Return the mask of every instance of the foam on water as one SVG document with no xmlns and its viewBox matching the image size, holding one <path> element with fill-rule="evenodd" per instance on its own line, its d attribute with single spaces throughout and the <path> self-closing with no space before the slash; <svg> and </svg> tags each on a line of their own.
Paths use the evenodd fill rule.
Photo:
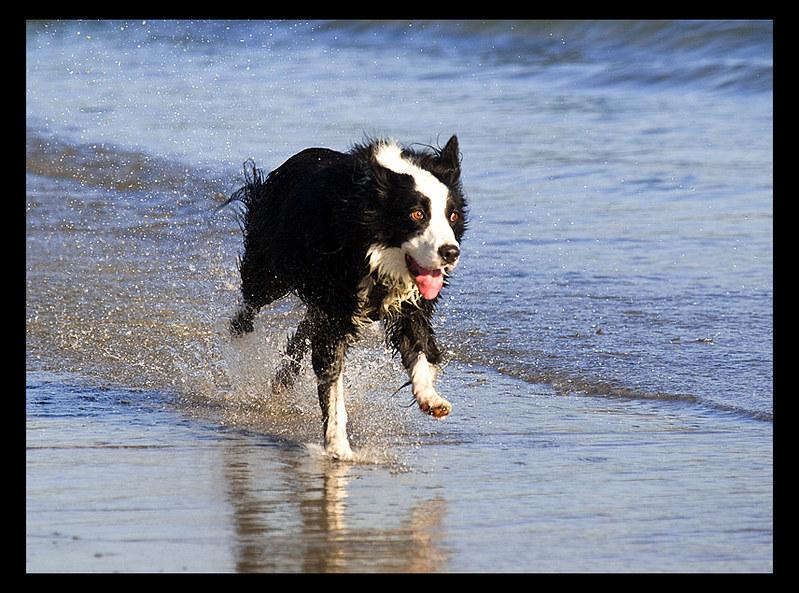
<svg viewBox="0 0 799 593">
<path fill-rule="evenodd" d="M 256 320 L 254 332 L 235 339 L 228 334 L 226 317 L 217 323 L 214 335 L 214 353 L 220 357 L 198 365 L 188 364 L 178 355 L 173 362 L 179 376 L 172 384 L 179 384 L 177 395 L 183 408 L 203 409 L 210 406 L 218 419 L 227 426 L 263 433 L 290 446 L 305 446 L 315 453 L 314 445 L 322 441 L 322 425 L 315 378 L 308 356 L 303 362 L 299 376 L 292 388 L 273 393 L 271 382 L 283 359 L 283 348 L 299 317 L 296 310 L 285 304 L 271 309 L 267 307 Z M 401 367 L 381 343 L 377 326 L 367 332 L 364 340 L 351 348 L 345 364 L 345 395 L 349 419 L 348 430 L 355 454 L 355 463 L 402 465 L 395 447 L 397 439 L 412 439 L 421 416 L 409 394 L 391 397 L 406 380 Z M 218 374 L 211 379 L 206 368 L 209 362 Z"/>
</svg>

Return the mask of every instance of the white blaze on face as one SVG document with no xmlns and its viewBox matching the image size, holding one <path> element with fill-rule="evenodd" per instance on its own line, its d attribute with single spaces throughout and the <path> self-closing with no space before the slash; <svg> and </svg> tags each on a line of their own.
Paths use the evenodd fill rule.
<svg viewBox="0 0 799 593">
<path fill-rule="evenodd" d="M 395 143 L 381 145 L 377 150 L 376 155 L 377 162 L 391 171 L 412 176 L 415 182 L 415 189 L 430 200 L 430 218 L 428 225 L 422 233 L 403 243 L 402 250 L 407 253 L 423 267 L 433 270 L 443 268 L 444 264 L 439 255 L 439 249 L 445 245 L 459 246 L 447 217 L 446 209 L 449 189 L 428 171 L 403 158 L 401 154 L 401 147 Z M 455 264 L 449 264 L 446 271 L 451 271 Z"/>
</svg>

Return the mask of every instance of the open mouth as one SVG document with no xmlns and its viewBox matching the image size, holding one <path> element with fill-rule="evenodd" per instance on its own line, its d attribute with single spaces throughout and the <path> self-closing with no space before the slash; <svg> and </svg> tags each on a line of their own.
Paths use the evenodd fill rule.
<svg viewBox="0 0 799 593">
<path fill-rule="evenodd" d="M 405 253 L 405 259 L 407 267 L 415 282 L 419 291 L 424 298 L 428 300 L 434 299 L 442 289 L 444 276 L 441 269 L 428 269 L 422 266 L 414 259 L 409 255 Z"/>
</svg>

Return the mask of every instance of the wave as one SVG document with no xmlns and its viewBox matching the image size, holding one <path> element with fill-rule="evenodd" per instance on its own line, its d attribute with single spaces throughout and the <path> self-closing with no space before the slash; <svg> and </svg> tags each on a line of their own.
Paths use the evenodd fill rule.
<svg viewBox="0 0 799 593">
<path fill-rule="evenodd" d="M 527 363 L 515 356 L 509 356 L 499 348 L 495 349 L 481 345 L 476 346 L 469 344 L 468 337 L 463 340 L 453 340 L 450 349 L 452 358 L 462 364 L 480 366 L 492 369 L 503 375 L 529 383 L 550 385 L 556 393 L 563 395 L 577 395 L 602 398 L 681 403 L 753 420 L 773 422 L 773 412 L 742 407 L 689 393 L 678 393 L 653 390 L 624 384 L 617 381 L 596 377 L 591 377 L 577 372 L 556 368 L 548 368 Z"/>
<path fill-rule="evenodd" d="M 187 192 L 208 194 L 218 190 L 221 176 L 210 171 L 198 171 L 196 167 L 183 164 L 169 158 L 159 157 L 143 151 L 125 148 L 104 142 L 90 143 L 72 141 L 60 136 L 56 136 L 29 124 L 26 130 L 26 172 L 43 177 L 78 181 L 81 185 L 117 191 L 153 190 L 163 192 Z"/>
<path fill-rule="evenodd" d="M 261 52 L 272 49 L 299 50 L 321 43 L 336 49 L 379 51 L 409 51 L 472 69 L 514 76 L 548 76 L 569 86 L 671 87 L 708 89 L 723 92 L 771 92 L 773 85 L 773 22 L 769 20 L 740 21 L 732 20 L 404 20 L 229 21 L 188 20 L 184 21 L 104 21 L 28 22 L 28 38 L 44 33 L 67 39 L 77 33 L 95 38 L 124 39 L 126 44 L 180 47 L 205 54 L 223 50 Z M 462 68 L 444 69 L 451 76 L 463 75 Z"/>
<path fill-rule="evenodd" d="M 309 24 L 316 31 L 352 32 L 366 34 L 375 38 L 374 33 L 386 34 L 410 40 L 417 33 L 429 31 L 451 37 L 474 38 L 488 38 L 502 45 L 515 45 L 519 47 L 548 46 L 553 41 L 563 44 L 578 42 L 586 46 L 592 44 L 599 48 L 629 47 L 664 52 L 695 50 L 724 54 L 770 49 L 774 23 L 768 20 L 741 21 L 731 20 L 465 20 L 357 20 L 331 20 Z"/>
<path fill-rule="evenodd" d="M 444 55 L 479 56 L 481 63 L 511 69 L 514 76 L 552 75 L 566 83 L 581 86 L 699 87 L 722 91 L 771 92 L 773 82 L 773 23 L 769 21 L 664 21 L 548 20 L 490 21 L 328 21 L 315 28 L 337 39 L 346 38 L 347 42 L 414 44 L 438 47 Z"/>
</svg>

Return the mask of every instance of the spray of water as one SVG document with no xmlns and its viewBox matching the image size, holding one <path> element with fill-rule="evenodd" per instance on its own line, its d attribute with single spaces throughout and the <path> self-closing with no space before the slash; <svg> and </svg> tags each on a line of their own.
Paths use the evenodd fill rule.
<svg viewBox="0 0 799 593">
<path fill-rule="evenodd" d="M 146 160 L 135 170 L 148 169 L 149 175 L 137 175 L 138 183 L 127 188 L 105 182 L 123 165 L 138 156 L 90 146 L 70 145 L 68 150 L 46 149 L 34 134 L 31 148 L 27 198 L 27 353 L 29 370 L 73 371 L 96 383 L 162 392 L 186 414 L 212 412 L 218 421 L 241 430 L 254 430 L 293 445 L 314 447 L 321 442 L 321 417 L 312 370 L 307 359 L 295 388 L 283 394 L 272 394 L 270 385 L 288 335 L 302 316 L 302 304 L 290 297 L 261 310 L 254 333 L 234 340 L 228 333 L 228 321 L 239 298 L 236 260 L 242 242 L 233 212 L 216 211 L 219 203 L 235 183 L 236 175 L 218 177 L 175 173 L 176 168 Z M 391 462 L 395 441 L 413 431 L 414 410 L 405 408 L 410 392 L 390 397 L 405 380 L 404 372 L 383 347 L 377 327 L 348 356 L 345 378 L 352 441 L 364 462 Z M 40 178 L 39 170 L 51 171 Z"/>
</svg>

